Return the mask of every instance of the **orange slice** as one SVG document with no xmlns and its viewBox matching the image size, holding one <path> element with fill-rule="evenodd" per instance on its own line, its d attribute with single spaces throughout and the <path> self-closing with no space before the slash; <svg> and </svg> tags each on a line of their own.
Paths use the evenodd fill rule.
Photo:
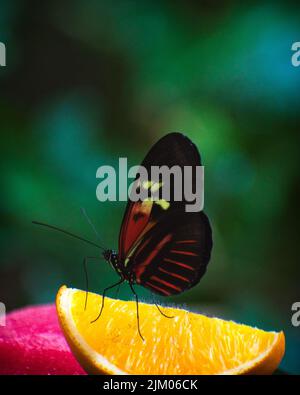
<svg viewBox="0 0 300 395">
<path fill-rule="evenodd" d="M 98 315 L 102 300 L 102 296 L 89 292 L 87 309 L 84 311 L 85 297 L 85 291 L 63 287 L 58 292 L 56 302 L 59 319 L 62 329 L 71 348 L 79 362 L 88 373 L 95 374 L 216 374 L 270 374 L 277 368 L 284 354 L 285 348 L 285 340 L 283 332 L 268 332 L 255 328 L 216 318 L 209 318 L 203 315 L 192 313 L 182 309 L 161 307 L 162 311 L 173 318 L 167 318 L 161 315 L 154 305 L 139 303 L 140 321 L 140 328 L 145 341 L 138 336 L 135 300 L 129 302 L 105 298 L 105 306 L 101 316 L 95 323 L 90 323 Z"/>
</svg>

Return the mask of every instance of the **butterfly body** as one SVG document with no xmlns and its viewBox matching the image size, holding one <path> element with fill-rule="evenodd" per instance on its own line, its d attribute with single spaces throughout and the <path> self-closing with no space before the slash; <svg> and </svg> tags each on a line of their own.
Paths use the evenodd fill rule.
<svg viewBox="0 0 300 395">
<path fill-rule="evenodd" d="M 127 281 L 132 284 L 136 283 L 135 282 L 135 277 L 133 272 L 122 263 L 117 252 L 113 250 L 105 250 L 102 255 L 107 262 L 109 262 L 113 269 L 118 273 L 122 280 Z"/>
</svg>

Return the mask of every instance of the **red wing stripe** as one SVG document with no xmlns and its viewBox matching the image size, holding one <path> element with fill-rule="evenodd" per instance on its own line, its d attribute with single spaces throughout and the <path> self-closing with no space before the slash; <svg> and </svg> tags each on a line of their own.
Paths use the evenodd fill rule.
<svg viewBox="0 0 300 395">
<path fill-rule="evenodd" d="M 167 258 L 165 258 L 164 261 L 178 265 L 187 269 L 192 270 L 194 271 L 195 269 L 193 267 L 180 262 Z"/>
<path fill-rule="evenodd" d="M 168 291 L 166 291 L 166 290 L 159 287 L 149 282 L 145 282 L 145 284 L 146 284 L 150 287 L 157 290 L 162 293 L 168 296 L 172 294 Z"/>
<path fill-rule="evenodd" d="M 189 283 L 190 282 L 187 278 L 175 273 L 170 272 L 160 267 L 159 266 L 158 270 L 169 275 L 179 279 L 181 280 Z"/>
<path fill-rule="evenodd" d="M 141 275 L 142 275 L 146 268 L 153 260 L 160 251 L 164 246 L 166 243 L 170 241 L 172 237 L 171 234 L 167 234 L 158 244 L 150 253 L 143 263 L 142 263 L 136 267 L 135 272 L 137 278 L 140 279 Z"/>
<path fill-rule="evenodd" d="M 173 284 L 163 280 L 156 276 L 151 276 L 150 279 L 158 282 L 168 287 L 180 292 L 181 290 L 182 289 L 178 287 Z"/>
<path fill-rule="evenodd" d="M 171 253 L 181 254 L 184 255 L 196 256 L 199 255 L 193 252 L 181 250 L 170 250 Z"/>
<path fill-rule="evenodd" d="M 180 241 L 176 241 L 175 244 L 192 244 L 197 243 L 197 240 L 178 240 Z"/>
</svg>

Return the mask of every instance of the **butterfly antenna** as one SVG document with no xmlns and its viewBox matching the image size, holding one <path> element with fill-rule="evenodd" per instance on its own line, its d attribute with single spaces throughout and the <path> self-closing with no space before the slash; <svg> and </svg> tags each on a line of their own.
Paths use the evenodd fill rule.
<svg viewBox="0 0 300 395">
<path fill-rule="evenodd" d="M 82 237 L 74 234 L 68 231 L 62 229 L 58 227 L 54 226 L 44 223 L 37 221 L 32 221 L 32 223 L 38 225 L 46 227 L 63 233 L 87 243 L 103 250 L 105 250 L 105 248 L 97 244 Z"/>
<path fill-rule="evenodd" d="M 93 230 L 98 239 L 101 240 L 101 238 L 95 226 L 90 218 L 87 213 L 85 209 L 86 208 L 81 207 L 80 209 L 82 214 L 85 218 Z"/>
</svg>

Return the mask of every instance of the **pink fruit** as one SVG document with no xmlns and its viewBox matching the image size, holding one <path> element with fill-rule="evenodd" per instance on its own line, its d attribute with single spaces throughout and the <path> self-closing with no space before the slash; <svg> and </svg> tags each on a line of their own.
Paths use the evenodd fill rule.
<svg viewBox="0 0 300 395">
<path fill-rule="evenodd" d="M 6 318 L 6 327 L 0 326 L 0 374 L 26 374 L 49 375 L 77 375 L 85 373 L 73 356 L 67 344 L 58 322 L 55 305 L 42 305 L 40 306 L 28 307 L 9 313 Z"/>
</svg>

